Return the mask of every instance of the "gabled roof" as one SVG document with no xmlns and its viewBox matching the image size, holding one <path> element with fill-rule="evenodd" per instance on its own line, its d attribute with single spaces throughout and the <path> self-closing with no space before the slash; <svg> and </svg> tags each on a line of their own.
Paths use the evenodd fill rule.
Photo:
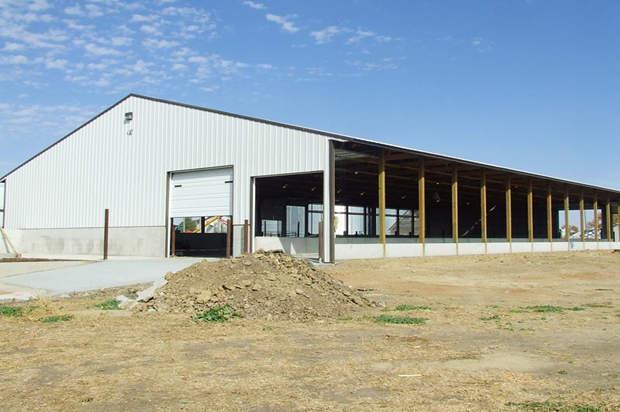
<svg viewBox="0 0 620 412">
<path fill-rule="evenodd" d="M 0 178 L 0 182 L 5 180 L 8 176 L 34 159 L 117 106 L 126 100 L 132 97 L 213 113 L 292 129 L 321 135 L 344 142 L 351 142 L 364 144 L 380 148 L 408 153 L 453 163 L 463 164 L 528 177 L 547 180 L 559 183 L 580 186 L 586 188 L 614 193 L 620 195 L 620 190 L 602 187 L 524 171 L 502 167 L 496 165 L 473 161 L 409 148 L 341 134 L 279 122 L 196 106 L 138 94 L 131 93 L 94 117 L 42 151 L 38 153 Z"/>
</svg>

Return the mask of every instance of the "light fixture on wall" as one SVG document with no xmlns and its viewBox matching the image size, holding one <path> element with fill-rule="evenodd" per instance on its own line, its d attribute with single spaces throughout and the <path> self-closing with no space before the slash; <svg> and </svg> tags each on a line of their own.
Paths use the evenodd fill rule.
<svg viewBox="0 0 620 412">
<path fill-rule="evenodd" d="M 124 116 L 124 118 L 126 123 L 132 121 L 133 119 L 133 112 L 126 112 Z"/>
<path fill-rule="evenodd" d="M 434 192 L 433 196 L 433 200 L 436 202 L 440 202 L 441 201 L 440 194 L 439 196 L 438 192 Z"/>
</svg>

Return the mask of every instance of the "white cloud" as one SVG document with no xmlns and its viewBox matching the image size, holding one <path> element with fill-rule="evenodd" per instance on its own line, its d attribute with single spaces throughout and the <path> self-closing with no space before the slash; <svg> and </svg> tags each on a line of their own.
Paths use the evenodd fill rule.
<svg viewBox="0 0 620 412">
<path fill-rule="evenodd" d="M 196 63 L 203 64 L 207 63 L 212 59 L 202 56 L 193 56 L 188 58 L 188 62 L 192 63 Z"/>
<path fill-rule="evenodd" d="M 22 50 L 26 47 L 22 44 L 16 43 L 6 43 L 4 48 L 1 50 L 6 51 L 12 52 L 15 51 Z"/>
<path fill-rule="evenodd" d="M 370 37 L 374 37 L 376 36 L 374 32 L 370 31 L 366 31 L 358 29 L 357 31 L 356 29 L 355 35 L 351 37 L 347 40 L 347 43 L 353 43 L 358 42 L 366 38 Z"/>
<path fill-rule="evenodd" d="M 268 70 L 273 68 L 273 65 L 269 64 L 267 64 L 261 63 L 263 64 L 258 64 L 256 67 L 260 69 L 263 69 Z"/>
<path fill-rule="evenodd" d="M 148 63 L 142 60 L 138 60 L 132 67 L 133 72 L 143 74 L 149 73 L 150 71 L 149 67 L 154 66 L 154 63 L 148 62 Z"/>
<path fill-rule="evenodd" d="M 157 27 L 149 25 L 142 25 L 140 29 L 146 34 L 157 35 L 161 36 L 163 34 L 162 33 Z"/>
<path fill-rule="evenodd" d="M 343 31 L 342 29 L 336 26 L 330 26 L 322 30 L 314 31 L 309 34 L 316 40 L 316 44 L 323 44 L 329 42 L 333 37 L 337 35 Z"/>
<path fill-rule="evenodd" d="M 55 60 L 47 60 L 45 64 L 47 69 L 58 69 L 65 70 L 67 63 L 68 65 L 68 61 L 63 59 L 57 59 Z"/>
<path fill-rule="evenodd" d="M 179 63 L 175 63 L 171 68 L 171 70 L 176 71 L 182 70 L 186 69 L 186 65 Z"/>
<path fill-rule="evenodd" d="M 157 20 L 157 16 L 152 14 L 147 16 L 138 14 L 134 14 L 131 19 L 130 22 L 150 22 L 155 20 L 156 18 Z"/>
<path fill-rule="evenodd" d="M 145 40 L 141 43 L 148 48 L 165 49 L 174 47 L 180 44 L 179 42 L 175 41 L 162 40 L 150 39 L 150 38 Z"/>
<path fill-rule="evenodd" d="M 29 10 L 36 11 L 41 11 L 50 8 L 50 6 L 47 0 L 34 0 L 29 6 Z"/>
<path fill-rule="evenodd" d="M 111 48 L 101 47 L 91 43 L 85 45 L 85 47 L 86 51 L 90 54 L 97 55 L 117 55 L 121 54 L 119 51 Z"/>
<path fill-rule="evenodd" d="M 265 9 L 267 8 L 264 4 L 251 1 L 248 0 L 243 2 L 243 5 L 245 5 L 251 8 L 260 10 L 261 9 Z"/>
<path fill-rule="evenodd" d="M 91 63 L 86 66 L 88 70 L 105 70 L 107 67 L 107 65 L 102 63 Z"/>
<path fill-rule="evenodd" d="M 93 25 L 82 25 L 73 20 L 66 19 L 68 20 L 64 20 L 64 21 L 68 28 L 73 29 L 71 30 L 83 31 L 95 29 Z"/>
<path fill-rule="evenodd" d="M 300 30 L 290 19 L 296 18 L 296 15 L 279 16 L 274 14 L 267 14 L 266 19 L 279 25 L 282 30 L 289 33 L 295 33 Z"/>
<path fill-rule="evenodd" d="M 89 4 L 84 7 L 87 11 L 88 16 L 93 17 L 100 17 L 104 15 L 99 6 L 93 4 Z"/>
<path fill-rule="evenodd" d="M 114 46 L 128 46 L 132 44 L 133 40 L 133 39 L 128 37 L 124 37 L 120 36 L 122 37 L 113 37 L 110 39 L 110 43 Z"/>
<path fill-rule="evenodd" d="M 84 15 L 84 13 L 81 8 L 79 4 L 75 4 L 75 5 L 70 7 L 66 7 L 64 10 L 65 13 L 69 15 L 80 16 Z"/>
<path fill-rule="evenodd" d="M 21 64 L 28 64 L 29 60 L 26 56 L 22 55 L 15 55 L 11 56 L 0 56 L 0 64 L 10 64 L 14 65 Z"/>
</svg>

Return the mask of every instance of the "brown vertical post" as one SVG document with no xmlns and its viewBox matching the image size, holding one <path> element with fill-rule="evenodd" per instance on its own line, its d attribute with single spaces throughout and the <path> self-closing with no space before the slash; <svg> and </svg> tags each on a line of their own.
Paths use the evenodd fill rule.
<svg viewBox="0 0 620 412">
<path fill-rule="evenodd" d="M 598 209 L 598 197 L 596 191 L 594 194 L 593 208 L 594 210 L 594 223 L 595 241 L 599 243 L 599 230 Z"/>
<path fill-rule="evenodd" d="M 452 178 L 452 224 L 453 242 L 458 244 L 458 172 L 457 165 L 455 164 L 453 165 Z"/>
<path fill-rule="evenodd" d="M 426 228 L 425 225 L 426 221 L 425 212 L 425 162 L 424 158 L 420 158 L 420 164 L 418 172 L 418 210 L 419 232 L 419 242 L 423 244 L 425 243 Z"/>
<path fill-rule="evenodd" d="M 104 218 L 104 231 L 103 252 L 103 260 L 107 260 L 108 258 L 108 254 L 109 232 L 109 209 L 105 209 Z"/>
<path fill-rule="evenodd" d="M 612 221 L 611 206 L 611 201 L 609 196 L 609 194 L 607 198 L 606 209 L 606 228 L 607 242 L 611 242 Z"/>
<path fill-rule="evenodd" d="M 580 193 L 579 208 L 580 206 L 580 228 L 581 234 L 580 238 L 581 242 L 585 242 L 585 208 L 584 195 L 583 188 Z"/>
<path fill-rule="evenodd" d="M 244 242 L 243 253 L 245 254 L 249 253 L 249 222 L 247 218 L 244 222 Z"/>
<path fill-rule="evenodd" d="M 619 228 L 618 231 L 620 235 L 620 200 L 618 200 L 617 215 L 617 219 Z M 617 236 L 615 239 L 615 242 L 620 242 L 620 238 L 619 240 Z"/>
<path fill-rule="evenodd" d="M 565 216 L 565 237 L 567 242 L 570 242 L 570 224 L 569 213 L 570 209 L 569 200 L 569 194 L 568 185 L 565 190 L 564 204 Z"/>
<path fill-rule="evenodd" d="M 175 256 L 176 250 L 176 230 L 174 224 L 174 219 L 172 218 L 170 219 L 171 235 L 171 240 L 170 255 L 171 257 Z"/>
<path fill-rule="evenodd" d="M 487 243 L 487 195 L 486 191 L 487 187 L 486 176 L 486 171 L 483 170 L 482 172 L 480 184 L 481 211 L 481 236 L 482 242 Z"/>
<path fill-rule="evenodd" d="M 506 191 L 505 195 L 506 199 L 506 237 L 508 242 L 512 242 L 512 213 L 511 190 L 511 179 L 509 175 L 506 180 Z"/>
<path fill-rule="evenodd" d="M 547 230 L 548 240 L 549 242 L 553 242 L 553 222 L 552 215 L 553 211 L 552 206 L 552 199 L 551 184 L 549 181 L 547 189 Z"/>
<path fill-rule="evenodd" d="M 379 199 L 379 237 L 380 243 L 384 244 L 384 251 L 385 253 L 386 235 L 385 219 L 386 211 L 386 207 L 385 168 L 385 152 L 382 148 L 380 155 L 379 162 L 378 177 Z"/>
<path fill-rule="evenodd" d="M 533 226 L 533 196 L 532 179 L 530 178 L 528 179 L 527 194 L 527 210 L 528 232 L 528 241 L 532 243 L 534 239 Z"/>
<path fill-rule="evenodd" d="M 318 248 L 319 260 L 324 263 L 324 256 L 323 249 L 324 251 L 323 236 L 323 221 L 321 221 L 320 223 L 319 221 L 318 234 L 318 243 L 319 241 Z"/>
<path fill-rule="evenodd" d="M 226 258 L 230 258 L 231 256 L 232 231 L 233 230 L 232 225 L 232 220 L 228 218 L 227 223 L 226 244 Z"/>
</svg>

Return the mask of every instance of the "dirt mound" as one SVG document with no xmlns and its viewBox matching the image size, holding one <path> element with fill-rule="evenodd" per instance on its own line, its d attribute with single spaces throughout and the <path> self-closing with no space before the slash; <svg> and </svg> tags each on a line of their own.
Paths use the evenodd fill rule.
<svg viewBox="0 0 620 412">
<path fill-rule="evenodd" d="M 230 307 L 234 313 L 245 318 L 304 320 L 339 317 L 361 307 L 372 307 L 376 305 L 357 292 L 323 272 L 314 268 L 310 263 L 282 253 L 266 252 L 244 255 L 231 259 L 214 262 L 202 261 L 176 273 L 169 273 L 166 277 L 168 283 L 157 290 L 154 298 L 141 308 L 161 311 L 194 314 L 226 305 Z"/>
</svg>

